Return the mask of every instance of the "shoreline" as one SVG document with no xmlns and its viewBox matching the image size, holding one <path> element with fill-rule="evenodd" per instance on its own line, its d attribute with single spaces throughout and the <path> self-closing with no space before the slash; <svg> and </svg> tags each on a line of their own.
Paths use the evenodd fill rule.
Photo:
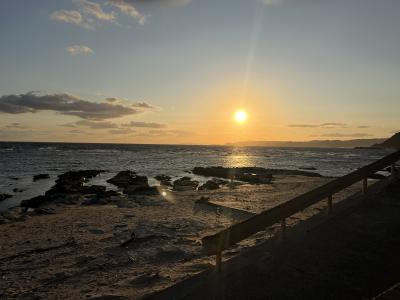
<svg viewBox="0 0 400 300">
<path fill-rule="evenodd" d="M 176 282 L 207 269 L 214 260 L 201 254 L 201 237 L 243 220 L 253 214 L 277 205 L 330 180 L 325 177 L 307 177 L 295 175 L 275 175 L 271 184 L 243 184 L 231 189 L 225 186 L 215 190 L 205 190 L 169 191 L 165 196 L 155 195 L 114 195 L 105 203 L 81 204 L 88 199 L 85 195 L 75 203 L 47 203 L 26 213 L 15 211 L 15 218 L 1 225 L 0 238 L 2 245 L 0 260 L 8 263 L 1 267 L 5 279 L 0 287 L 6 296 L 11 297 L 18 295 L 72 299 L 97 296 L 116 293 L 122 296 L 139 298 L 172 285 Z M 278 229 L 274 226 L 266 232 L 261 232 L 223 254 L 228 258 L 239 254 L 241 250 L 263 242 Z M 289 219 L 288 226 L 292 226 L 298 222 L 326 208 L 319 205 Z M 333 200 L 339 201 L 361 187 L 355 185 Z M 206 202 L 200 200 L 209 198 Z"/>
</svg>

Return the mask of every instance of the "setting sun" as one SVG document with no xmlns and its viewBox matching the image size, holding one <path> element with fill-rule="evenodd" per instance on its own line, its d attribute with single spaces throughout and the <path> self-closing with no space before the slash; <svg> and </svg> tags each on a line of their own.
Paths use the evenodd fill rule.
<svg viewBox="0 0 400 300">
<path fill-rule="evenodd" d="M 234 117 L 236 122 L 241 123 L 245 122 L 247 119 L 247 113 L 244 111 L 241 110 L 236 112 Z"/>
</svg>

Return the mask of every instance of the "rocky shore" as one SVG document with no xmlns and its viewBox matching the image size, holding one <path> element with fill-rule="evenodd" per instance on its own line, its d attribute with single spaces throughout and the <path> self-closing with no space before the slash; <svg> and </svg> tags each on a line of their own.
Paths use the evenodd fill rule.
<svg viewBox="0 0 400 300">
<path fill-rule="evenodd" d="M 0 270 L 4 277 L 0 284 L 0 289 L 6 298 L 29 299 L 34 298 L 93 299 L 106 295 L 117 295 L 125 298 L 119 299 L 135 299 L 173 284 L 177 281 L 208 268 L 213 259 L 202 255 L 200 237 L 222 229 L 307 191 L 330 180 L 314 172 L 277 170 L 257 168 L 234 168 L 210 167 L 206 168 L 194 168 L 192 174 L 175 179 L 165 174 L 156 175 L 159 185 L 151 185 L 148 177 L 130 170 L 121 171 L 107 180 L 116 189 L 110 189 L 104 186 L 91 184 L 91 180 L 100 174 L 107 175 L 104 170 L 92 170 L 72 171 L 60 174 L 51 188 L 42 195 L 22 201 L 21 205 L 3 212 L 0 217 L 1 263 Z M 261 242 L 273 233 L 276 228 L 272 228 L 267 232 L 258 234 L 244 243 L 225 253 L 227 257 L 236 255 L 242 249 Z M 324 208 L 315 207 L 290 220 L 294 223 Z M 340 201 L 339 195 L 334 201 Z"/>
</svg>

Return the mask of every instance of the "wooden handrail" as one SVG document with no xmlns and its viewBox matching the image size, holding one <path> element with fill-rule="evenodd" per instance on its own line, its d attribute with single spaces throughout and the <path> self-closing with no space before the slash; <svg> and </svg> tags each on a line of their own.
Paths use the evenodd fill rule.
<svg viewBox="0 0 400 300">
<path fill-rule="evenodd" d="M 257 232 L 264 230 L 268 227 L 295 214 L 316 203 L 330 197 L 334 194 L 355 183 L 365 179 L 369 176 L 383 169 L 388 166 L 392 165 L 392 174 L 394 174 L 394 165 L 400 158 L 400 151 L 396 151 L 372 163 L 346 175 L 314 189 L 293 199 L 265 211 L 239 223 L 237 223 L 213 235 L 205 236 L 202 240 L 203 252 L 207 255 L 217 254 L 220 258 L 220 253 L 231 246 L 247 238 Z"/>
</svg>

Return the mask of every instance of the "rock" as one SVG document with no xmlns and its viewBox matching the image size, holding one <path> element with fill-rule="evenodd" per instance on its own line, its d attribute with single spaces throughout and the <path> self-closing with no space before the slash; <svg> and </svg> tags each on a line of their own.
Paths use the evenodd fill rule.
<svg viewBox="0 0 400 300">
<path fill-rule="evenodd" d="M 201 186 L 200 185 L 199 190 L 215 190 L 219 188 L 220 187 L 219 184 L 212 180 L 210 180 L 208 181 Z"/>
<path fill-rule="evenodd" d="M 43 195 L 31 198 L 32 199 L 23 200 L 20 204 L 21 207 L 37 208 L 44 204 L 50 203 L 61 204 L 77 204 L 83 201 L 84 199 L 83 195 L 77 194 L 56 194 L 52 195 Z"/>
<path fill-rule="evenodd" d="M 63 174 L 59 175 L 55 185 L 51 189 L 44 194 L 47 195 L 62 194 L 75 193 L 86 193 L 89 191 L 88 187 L 83 187 L 83 184 L 88 181 L 89 178 L 92 178 L 106 171 L 102 170 L 82 170 L 80 171 L 70 171 Z M 94 186 L 100 191 L 99 186 Z"/>
<path fill-rule="evenodd" d="M 309 170 L 313 171 L 314 170 L 318 170 L 314 167 L 310 167 L 302 166 L 304 167 L 299 167 L 300 170 Z"/>
<path fill-rule="evenodd" d="M 173 190 L 175 191 L 179 191 L 196 190 L 197 187 L 199 183 L 196 181 L 192 181 L 190 177 L 184 176 L 186 177 L 183 177 L 174 181 L 173 184 Z"/>
<path fill-rule="evenodd" d="M 19 193 L 25 191 L 24 189 L 14 188 L 13 191 L 15 193 Z"/>
<path fill-rule="evenodd" d="M 172 185 L 171 181 L 167 180 L 162 180 L 161 182 L 160 180 L 160 185 L 163 186 L 167 187 L 171 187 Z"/>
<path fill-rule="evenodd" d="M 200 197 L 197 201 L 196 199 L 195 203 L 200 204 L 204 204 L 209 202 L 210 198 L 211 197 L 207 197 L 204 196 Z"/>
<path fill-rule="evenodd" d="M 34 174 L 33 179 L 34 182 L 40 180 L 44 179 L 48 179 L 50 178 L 49 174 L 37 174 L 39 175 L 35 175 Z"/>
<path fill-rule="evenodd" d="M 12 197 L 12 195 L 6 194 L 0 194 L 0 202 Z"/>
<path fill-rule="evenodd" d="M 38 196 L 30 199 L 21 201 L 20 206 L 23 207 L 37 208 L 38 207 L 44 203 L 48 201 L 49 201 L 49 197 L 45 196 Z"/>
<path fill-rule="evenodd" d="M 137 177 L 135 172 L 127 170 L 128 171 L 122 171 L 120 172 L 112 178 L 108 180 L 106 181 L 120 188 L 125 188 L 130 185 L 134 184 L 135 182 L 136 177 Z"/>
<path fill-rule="evenodd" d="M 55 214 L 55 213 L 54 209 L 50 208 L 37 208 L 36 210 L 35 208 L 35 213 L 39 215 L 54 214 Z"/>
<path fill-rule="evenodd" d="M 171 177 L 167 175 L 158 175 L 154 177 L 156 178 L 155 179 L 159 181 L 171 181 Z"/>
<path fill-rule="evenodd" d="M 155 186 L 132 186 L 134 185 L 130 186 L 125 189 L 124 190 L 124 194 L 133 195 L 131 194 L 148 195 L 159 195 L 160 193 L 157 187 Z"/>
<path fill-rule="evenodd" d="M 166 186 L 168 187 L 172 186 L 171 179 L 171 177 L 167 175 L 158 175 L 154 177 L 156 178 L 155 179 L 159 181 L 160 181 L 160 185 L 162 186 Z"/>
<path fill-rule="evenodd" d="M 21 178 L 10 176 L 8 178 L 12 180 L 16 180 L 16 181 L 20 179 Z"/>
<path fill-rule="evenodd" d="M 93 185 L 89 186 L 82 186 L 79 190 L 80 193 L 83 194 L 105 194 L 106 190 L 106 187 L 104 186 L 96 185 Z"/>
<path fill-rule="evenodd" d="M 216 183 L 221 186 L 221 185 L 225 185 L 229 184 L 229 181 L 227 180 L 225 180 L 217 178 L 212 178 L 212 181 Z"/>
</svg>

